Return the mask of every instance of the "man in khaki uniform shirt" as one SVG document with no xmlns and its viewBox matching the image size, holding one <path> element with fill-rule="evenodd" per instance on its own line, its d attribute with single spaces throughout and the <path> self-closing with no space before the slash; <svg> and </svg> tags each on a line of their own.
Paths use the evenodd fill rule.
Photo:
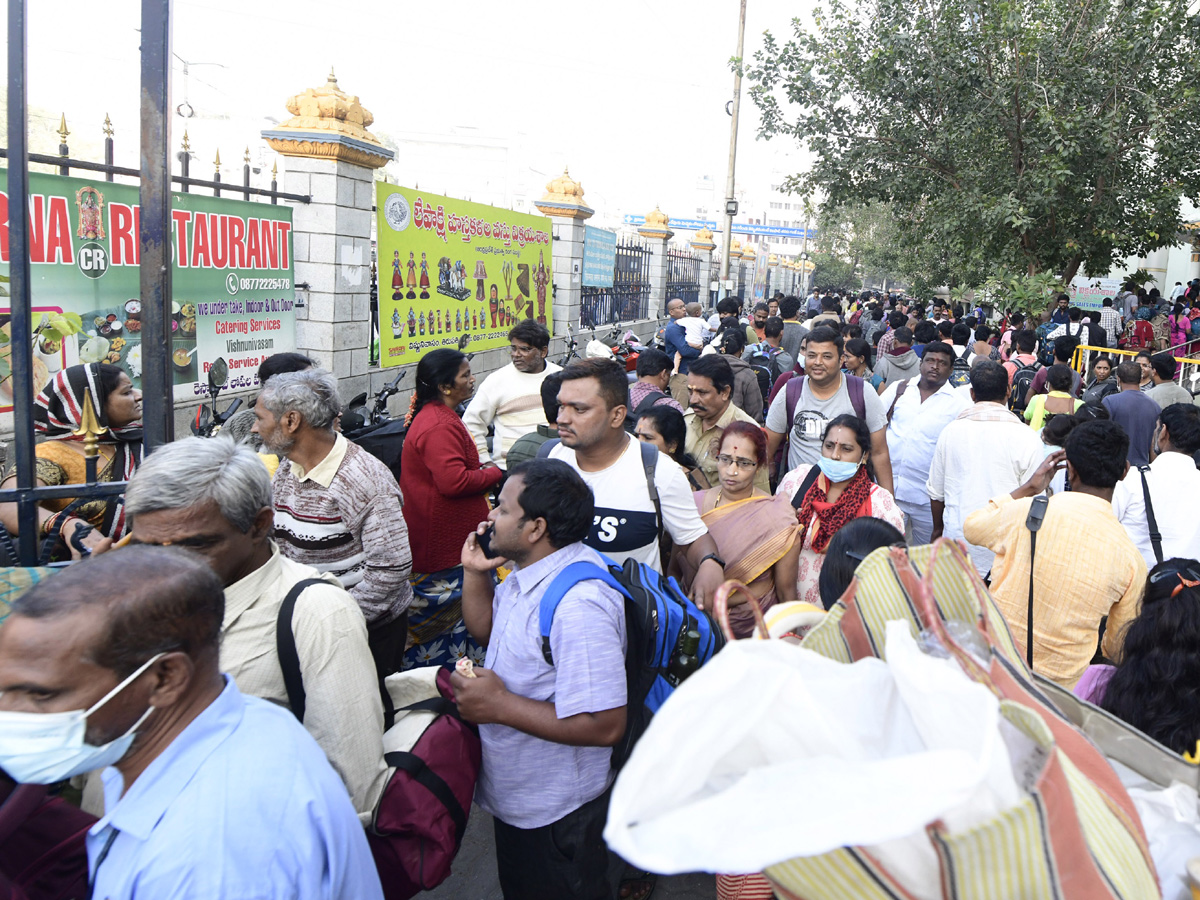
<svg viewBox="0 0 1200 900">
<path fill-rule="evenodd" d="M 125 500 L 135 542 L 181 546 L 203 555 L 226 587 L 219 669 L 232 675 L 240 691 L 289 707 L 276 647 L 275 627 L 280 606 L 291 587 L 302 580 L 318 578 L 329 584 L 306 587 L 296 603 L 292 623 L 306 695 L 305 725 L 345 784 L 362 824 L 368 825 L 391 772 L 383 762 L 383 714 L 376 671 L 368 645 L 365 620 L 357 602 L 342 588 L 335 577 L 284 558 L 269 537 L 273 521 L 271 480 L 255 452 L 228 440 L 189 438 L 166 445 L 147 458 L 129 484 Z"/>
</svg>

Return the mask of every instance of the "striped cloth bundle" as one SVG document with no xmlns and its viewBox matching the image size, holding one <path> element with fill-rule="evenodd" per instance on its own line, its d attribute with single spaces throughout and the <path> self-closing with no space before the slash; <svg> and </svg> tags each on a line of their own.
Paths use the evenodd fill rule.
<svg viewBox="0 0 1200 900">
<path fill-rule="evenodd" d="M 824 619 L 805 636 L 801 646 L 845 663 L 872 656 L 882 658 L 887 622 L 908 620 L 914 632 L 931 631 L 972 679 L 988 687 L 1001 700 L 1001 715 L 1045 752 L 1039 770 L 1032 773 L 1033 786 L 1022 802 L 966 833 L 951 833 L 942 822 L 931 823 L 925 831 L 939 861 L 941 885 L 905 885 L 901 873 L 889 871 L 862 848 L 846 847 L 817 856 L 797 858 L 769 867 L 764 874 L 784 900 L 915 900 L 918 896 L 977 900 L 1145 900 L 1162 896 L 1145 836 L 1132 801 L 1099 750 L 1037 689 L 1000 613 L 960 544 L 942 539 L 934 546 L 878 549 L 862 563 L 850 588 Z M 960 645 L 945 626 L 948 619 L 978 628 L 992 650 L 987 666 Z"/>
</svg>

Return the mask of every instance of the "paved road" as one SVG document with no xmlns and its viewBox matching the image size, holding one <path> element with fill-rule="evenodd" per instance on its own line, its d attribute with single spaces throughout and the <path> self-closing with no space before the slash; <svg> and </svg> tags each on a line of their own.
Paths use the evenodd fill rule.
<svg viewBox="0 0 1200 900">
<path fill-rule="evenodd" d="M 462 847 L 455 861 L 451 876 L 435 890 L 418 894 L 418 900 L 502 900 L 496 869 L 491 817 L 477 806 L 473 806 Z M 715 878 L 705 873 L 660 878 L 651 900 L 716 900 Z"/>
</svg>

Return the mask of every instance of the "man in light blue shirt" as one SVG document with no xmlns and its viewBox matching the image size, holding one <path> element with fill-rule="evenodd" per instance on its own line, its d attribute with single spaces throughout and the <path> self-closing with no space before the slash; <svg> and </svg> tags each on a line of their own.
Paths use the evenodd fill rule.
<svg viewBox="0 0 1200 900">
<path fill-rule="evenodd" d="M 101 767 L 107 813 L 90 830 L 87 838 L 91 896 L 107 900 L 243 898 L 293 900 L 382 900 L 381 888 L 366 838 L 345 788 L 316 743 L 286 709 L 240 693 L 232 680 L 218 671 L 218 647 L 224 604 L 220 581 L 202 559 L 178 548 L 136 546 L 104 554 L 59 574 L 16 602 L 0 636 L 0 765 L 18 779 L 48 783 Z"/>
<path fill-rule="evenodd" d="M 505 900 L 612 900 L 607 853 L 602 837 L 612 779 L 611 748 L 625 733 L 627 692 L 625 674 L 626 629 L 623 596 L 601 581 L 581 580 L 568 587 L 550 622 L 547 660 L 539 623 L 539 603 L 559 572 L 572 563 L 585 562 L 604 569 L 603 557 L 582 543 L 592 525 L 594 504 L 589 487 L 574 469 L 559 460 L 537 459 L 513 468 L 490 518 L 492 559 L 484 556 L 474 535 L 464 548 L 463 616 L 468 632 L 487 648 L 486 667 L 476 669 L 473 677 L 451 676 L 460 713 L 466 720 L 479 724 L 483 758 L 475 802 L 493 815 L 500 884 Z M 495 590 L 491 571 L 507 557 L 515 571 Z"/>
</svg>

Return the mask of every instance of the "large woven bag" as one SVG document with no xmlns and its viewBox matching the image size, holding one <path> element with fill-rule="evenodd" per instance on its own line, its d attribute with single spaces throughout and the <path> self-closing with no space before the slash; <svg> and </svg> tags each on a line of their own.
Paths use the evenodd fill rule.
<svg viewBox="0 0 1200 900">
<path fill-rule="evenodd" d="M 878 549 L 863 562 L 846 594 L 806 636 L 801 646 L 846 663 L 871 656 L 882 657 L 886 622 L 909 621 L 915 635 L 924 629 L 936 636 L 969 677 L 991 689 L 1001 701 L 1001 715 L 1043 751 L 1038 767 L 1030 773 L 1026 799 L 986 823 L 964 833 L 951 833 L 942 822 L 932 822 L 925 831 L 939 862 L 940 886 L 905 886 L 902 874 L 889 871 L 862 848 L 844 848 L 814 857 L 797 858 L 769 867 L 765 872 L 779 896 L 791 900 L 840 900 L 847 897 L 912 900 L 917 896 L 967 900 L 1144 900 L 1161 896 L 1143 829 L 1128 795 L 1098 749 L 1036 687 L 999 612 L 960 544 L 944 539 L 932 546 Z M 959 644 L 945 626 L 948 619 L 976 627 L 992 650 L 987 667 Z"/>
</svg>

